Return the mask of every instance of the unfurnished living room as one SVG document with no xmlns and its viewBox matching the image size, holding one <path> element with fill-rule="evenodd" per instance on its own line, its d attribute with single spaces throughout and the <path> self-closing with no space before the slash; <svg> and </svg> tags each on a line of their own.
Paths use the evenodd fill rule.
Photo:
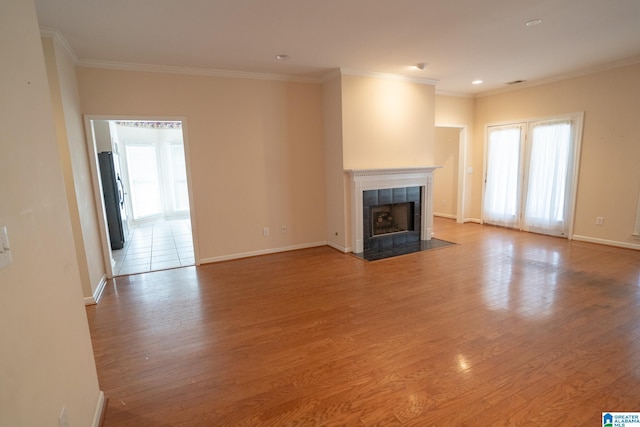
<svg viewBox="0 0 640 427">
<path fill-rule="evenodd" d="M 0 178 L 0 426 L 287 426 L 611 425 L 640 417 L 640 4 L 637 0 L 490 1 L 296 1 L 290 0 L 89 2 L 81 0 L 5 0 L 0 7 L 2 97 Z"/>
</svg>

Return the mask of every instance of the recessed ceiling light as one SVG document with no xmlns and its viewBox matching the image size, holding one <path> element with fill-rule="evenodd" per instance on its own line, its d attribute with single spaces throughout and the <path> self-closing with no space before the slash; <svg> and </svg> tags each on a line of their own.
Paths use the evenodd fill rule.
<svg viewBox="0 0 640 427">
<path fill-rule="evenodd" d="M 276 60 L 286 60 L 290 59 L 290 56 L 286 54 L 277 54 L 275 57 Z"/>
<path fill-rule="evenodd" d="M 427 64 L 428 63 L 417 63 L 415 67 L 420 70 L 424 70 L 426 68 Z"/>
<path fill-rule="evenodd" d="M 473 83 L 471 84 L 478 85 L 483 83 L 483 80 L 475 80 L 471 82 Z"/>
<path fill-rule="evenodd" d="M 538 25 L 542 23 L 542 19 L 532 19 L 534 20 L 530 20 L 525 23 L 526 26 L 529 27 Z"/>
</svg>

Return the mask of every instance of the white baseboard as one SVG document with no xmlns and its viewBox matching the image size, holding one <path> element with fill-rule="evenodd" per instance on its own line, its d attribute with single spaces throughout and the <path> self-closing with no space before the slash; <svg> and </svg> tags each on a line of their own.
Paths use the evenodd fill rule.
<svg viewBox="0 0 640 427">
<path fill-rule="evenodd" d="M 94 299 L 96 303 L 98 303 L 100 299 L 105 288 L 107 282 L 107 278 L 106 274 L 102 276 L 102 277 L 99 284 L 96 288 L 95 292 L 94 293 Z"/>
<path fill-rule="evenodd" d="M 106 409 L 106 402 L 104 392 L 100 390 L 98 397 L 91 427 L 100 427 L 100 423 L 103 417 L 103 413 Z"/>
<path fill-rule="evenodd" d="M 451 219 L 457 219 L 457 217 L 458 216 L 449 214 L 441 213 L 433 213 L 434 216 L 446 218 Z"/>
<path fill-rule="evenodd" d="M 571 239 L 584 242 L 593 243 L 623 248 L 630 249 L 640 250 L 640 244 L 625 242 L 616 241 L 596 238 L 586 236 L 578 235 L 572 235 Z"/>
<path fill-rule="evenodd" d="M 87 297 L 83 298 L 85 305 L 92 305 L 97 304 L 103 292 L 107 282 L 107 278 L 106 274 L 104 275 L 103 275 L 92 297 Z"/>
<path fill-rule="evenodd" d="M 482 224 L 482 220 L 481 219 L 473 218 L 464 218 L 463 223 L 467 223 L 468 222 L 473 223 Z"/>
<path fill-rule="evenodd" d="M 324 246 L 328 244 L 325 240 L 321 242 L 316 242 L 310 243 L 277 248 L 268 249 L 256 251 L 233 254 L 218 257 L 204 258 L 199 260 L 200 264 L 212 263 L 231 260 L 263 255 L 271 254 L 290 251 L 315 247 Z"/>
<path fill-rule="evenodd" d="M 341 252 L 346 253 L 351 252 L 351 248 L 341 246 L 333 242 L 328 241 L 327 244 L 329 246 Z"/>
</svg>

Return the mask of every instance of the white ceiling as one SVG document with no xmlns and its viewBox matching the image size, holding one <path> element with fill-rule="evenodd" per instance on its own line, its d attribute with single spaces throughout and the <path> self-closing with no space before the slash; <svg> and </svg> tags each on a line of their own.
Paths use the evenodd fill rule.
<svg viewBox="0 0 640 427">
<path fill-rule="evenodd" d="M 254 0 L 35 0 L 40 26 L 60 31 L 82 64 L 108 62 L 288 75 L 318 80 L 337 67 L 360 73 L 381 73 L 437 80 L 437 91 L 465 94 L 475 94 L 503 89 L 509 81 L 539 82 L 601 69 L 617 64 L 640 62 L 640 0 Z M 275 54 L 290 54 L 288 61 L 275 61 Z M 542 18 L 542 24 L 526 27 L 526 21 Z M 421 62 L 428 63 L 423 72 L 411 66 Z M 475 79 L 483 79 L 483 85 L 471 85 Z"/>
</svg>

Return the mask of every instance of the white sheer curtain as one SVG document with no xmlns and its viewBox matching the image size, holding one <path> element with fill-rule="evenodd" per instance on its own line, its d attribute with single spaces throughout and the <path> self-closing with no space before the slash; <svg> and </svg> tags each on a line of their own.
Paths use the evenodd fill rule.
<svg viewBox="0 0 640 427">
<path fill-rule="evenodd" d="M 567 187 L 571 161 L 572 121 L 558 121 L 532 124 L 530 138 L 529 168 L 527 183 L 527 193 L 524 212 L 524 229 L 552 234 L 561 235 L 566 232 L 567 218 Z"/>
<path fill-rule="evenodd" d="M 513 227 L 519 227 L 519 202 L 520 182 L 519 177 L 522 134 L 522 126 L 508 126 L 506 127 L 493 127 L 488 129 L 487 170 L 484 199 L 483 214 L 484 221 L 492 224 Z"/>
</svg>

